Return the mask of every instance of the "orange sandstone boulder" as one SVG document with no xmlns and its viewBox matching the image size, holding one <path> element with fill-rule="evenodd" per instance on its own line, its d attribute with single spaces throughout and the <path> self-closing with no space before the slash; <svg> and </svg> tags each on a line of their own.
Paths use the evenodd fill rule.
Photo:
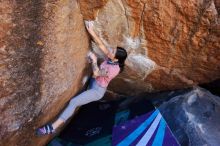
<svg viewBox="0 0 220 146">
<path fill-rule="evenodd" d="M 158 0 L 82 0 L 78 1 L 74 0 L 61 0 L 43 1 L 39 0 L 25 1 L 13 1 L 5 0 L 0 2 L 0 113 L 0 145 L 27 146 L 42 146 L 46 144 L 51 137 L 38 138 L 34 136 L 34 129 L 55 118 L 71 97 L 77 93 L 83 86 L 85 77 L 91 72 L 87 70 L 88 64 L 85 57 L 89 47 L 89 40 L 84 25 L 83 19 L 94 21 L 96 31 L 103 41 L 108 47 L 113 47 L 120 46 L 125 48 L 129 53 L 124 72 L 111 82 L 109 89 L 110 93 L 134 95 L 144 92 L 153 92 L 163 90 L 169 90 L 188 87 L 203 83 L 207 83 L 216 79 L 220 78 L 220 36 L 219 1 L 215 0 L 196 0 L 186 1 L 166 0 L 162 1 Z M 93 49 L 99 53 L 96 45 L 92 44 Z"/>
<path fill-rule="evenodd" d="M 113 47 L 120 46 L 126 48 L 129 54 L 126 64 L 127 68 L 124 73 L 112 82 L 109 89 L 116 92 L 126 93 L 130 95 L 134 95 L 144 91 L 149 92 L 153 92 L 163 90 L 169 90 L 187 87 L 209 82 L 216 79 L 220 78 L 220 29 L 219 8 L 219 2 L 213 0 L 201 1 L 197 0 L 189 1 L 185 1 L 167 0 L 163 1 L 137 0 L 110 0 L 104 5 L 99 5 L 99 9 L 97 13 L 93 13 L 92 17 L 95 23 L 96 31 L 108 47 Z M 85 9 L 82 9 L 82 13 L 85 19 L 88 19 L 89 10 Z M 88 3 L 87 7 L 91 8 L 92 3 Z M 96 51 L 96 46 L 93 47 Z"/>
<path fill-rule="evenodd" d="M 79 91 L 83 85 L 83 79 L 89 72 L 86 68 L 88 64 L 85 57 L 89 48 L 88 36 L 84 26 L 83 19 L 78 5 L 76 1 L 69 0 L 43 1 L 36 0 L 28 1 L 13 1 L 5 0 L 0 2 L 0 79 L 0 146 L 43 146 L 52 137 L 47 137 L 39 138 L 34 135 L 34 130 L 38 127 L 50 121 L 58 115 L 69 99 Z"/>
</svg>

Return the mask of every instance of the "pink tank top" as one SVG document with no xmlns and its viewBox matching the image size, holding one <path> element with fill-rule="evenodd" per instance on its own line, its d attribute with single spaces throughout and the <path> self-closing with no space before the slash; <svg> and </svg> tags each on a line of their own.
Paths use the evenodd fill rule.
<svg viewBox="0 0 220 146">
<path fill-rule="evenodd" d="M 96 80 L 98 84 L 102 87 L 107 87 L 110 81 L 119 74 L 120 70 L 120 68 L 118 64 L 108 64 L 106 59 L 100 66 L 100 69 L 105 69 L 107 73 L 107 76 L 100 76 L 96 77 Z"/>
</svg>

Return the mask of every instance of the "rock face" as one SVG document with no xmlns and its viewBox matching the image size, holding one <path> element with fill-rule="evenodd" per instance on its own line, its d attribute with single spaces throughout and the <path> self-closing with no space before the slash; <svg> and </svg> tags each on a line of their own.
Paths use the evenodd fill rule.
<svg viewBox="0 0 220 146">
<path fill-rule="evenodd" d="M 37 146 L 44 145 L 49 137 L 43 138 L 38 138 L 34 136 L 34 129 L 52 120 L 61 110 L 67 101 L 82 88 L 82 80 L 84 76 L 89 73 L 85 57 L 89 48 L 88 36 L 84 27 L 83 19 L 78 4 L 74 1 L 70 0 L 44 1 L 35 0 L 29 1 L 10 1 L 6 0 L 1 2 L 0 7 L 0 35 L 1 39 L 0 44 L 0 129 L 0 146 Z"/>
<path fill-rule="evenodd" d="M 82 0 L 78 1 L 74 0 L 51 0 L 13 1 L 5 0 L 0 2 L 0 96 L 0 145 L 38 146 L 46 144 L 49 137 L 41 138 L 34 137 L 34 129 L 47 122 L 52 120 L 61 110 L 70 98 L 80 90 L 83 84 L 83 77 L 89 74 L 85 57 L 89 47 L 89 39 L 84 27 L 83 19 L 95 21 L 95 27 L 98 34 L 108 47 L 113 47 L 120 46 L 126 48 L 129 54 L 126 64 L 125 71 L 112 82 L 109 89 L 113 92 L 134 95 L 143 92 L 182 88 L 208 82 L 220 78 L 220 67 L 219 6 L 218 0 L 195 0 L 187 1 L 165 0 L 155 0 L 151 1 L 143 0 Z M 92 45 L 95 51 L 97 46 Z"/>
<path fill-rule="evenodd" d="M 110 0 L 104 4 L 95 5 L 81 1 L 82 13 L 85 19 L 90 19 L 94 18 L 95 24 L 97 31 L 107 46 L 112 47 L 121 46 L 127 49 L 129 53 L 129 56 L 127 62 L 128 69 L 111 84 L 111 90 L 121 93 L 134 94 L 144 91 L 153 91 L 175 89 L 187 87 L 202 83 L 210 82 L 220 77 L 220 40 L 219 33 L 220 35 L 219 8 L 219 1 L 208 0 L 198 1 L 200 0 L 187 1 L 165 0 L 161 1 L 133 0 Z M 123 89 L 116 87 L 126 85 Z"/>
</svg>

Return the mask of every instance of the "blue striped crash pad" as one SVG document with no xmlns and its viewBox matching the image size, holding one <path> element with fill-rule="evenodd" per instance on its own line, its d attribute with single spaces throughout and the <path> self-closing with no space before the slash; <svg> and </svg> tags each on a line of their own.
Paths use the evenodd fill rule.
<svg viewBox="0 0 220 146">
<path fill-rule="evenodd" d="M 156 109 L 156 110 L 130 120 L 118 125 L 114 126 L 113 130 L 112 141 L 112 145 L 115 146 L 144 146 L 179 146 L 179 145 L 168 126 L 158 109 Z"/>
</svg>

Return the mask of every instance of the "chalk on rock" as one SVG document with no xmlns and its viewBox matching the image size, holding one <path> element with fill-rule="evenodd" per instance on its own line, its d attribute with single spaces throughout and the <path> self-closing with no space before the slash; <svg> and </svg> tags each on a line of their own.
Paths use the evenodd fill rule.
<svg viewBox="0 0 220 146">
<path fill-rule="evenodd" d="M 84 76 L 82 80 L 82 85 L 86 85 L 85 84 L 87 81 L 89 77 L 88 76 Z"/>
<path fill-rule="evenodd" d="M 93 26 L 94 26 L 94 21 L 89 21 L 85 20 L 84 22 L 86 26 L 86 27 Z"/>
</svg>

